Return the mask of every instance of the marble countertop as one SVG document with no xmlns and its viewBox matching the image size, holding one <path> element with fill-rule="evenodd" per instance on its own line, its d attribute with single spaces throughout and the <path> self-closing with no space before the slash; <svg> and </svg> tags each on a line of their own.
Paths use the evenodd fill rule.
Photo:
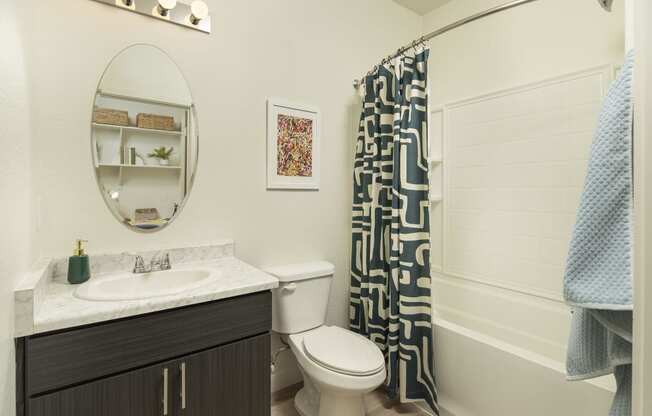
<svg viewBox="0 0 652 416">
<path fill-rule="evenodd" d="M 184 262 L 177 267 L 184 270 L 195 268 L 217 272 L 205 284 L 182 293 L 145 299 L 122 301 L 91 301 L 78 298 L 74 292 L 81 285 L 71 285 L 59 274 L 52 272 L 52 265 L 45 266 L 42 279 L 33 276 L 39 273 L 32 273 L 27 282 L 15 290 L 16 310 L 16 337 L 25 336 L 153 312 L 268 290 L 278 287 L 278 279 L 234 257 L 231 250 L 223 250 L 223 255 L 208 259 L 204 258 Z M 114 273 L 105 268 L 103 273 L 93 273 L 91 281 L 109 277 Z M 30 289 L 30 283 L 35 287 Z"/>
</svg>

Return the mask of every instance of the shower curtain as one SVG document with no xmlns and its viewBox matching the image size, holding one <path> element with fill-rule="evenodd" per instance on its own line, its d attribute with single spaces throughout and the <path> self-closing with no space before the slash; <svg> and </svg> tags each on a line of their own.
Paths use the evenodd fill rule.
<svg viewBox="0 0 652 416">
<path fill-rule="evenodd" d="M 425 49 L 410 57 L 404 57 L 378 67 L 363 80 L 363 105 L 355 151 L 353 187 L 350 324 L 352 330 L 364 335 L 377 344 L 384 354 L 387 368 L 386 388 L 390 397 L 406 402 L 425 400 L 438 415 L 437 396 L 433 370 L 433 348 L 431 318 L 431 300 L 428 161 L 427 108 L 427 62 L 429 51 Z"/>
</svg>

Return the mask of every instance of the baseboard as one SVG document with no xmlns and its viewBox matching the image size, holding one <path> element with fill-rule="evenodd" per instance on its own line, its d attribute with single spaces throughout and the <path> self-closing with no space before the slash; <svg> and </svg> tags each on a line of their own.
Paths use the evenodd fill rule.
<svg viewBox="0 0 652 416">
<path fill-rule="evenodd" d="M 272 405 L 277 403 L 282 402 L 294 397 L 299 390 L 303 387 L 303 382 L 299 382 L 272 393 L 271 397 L 271 401 Z"/>
<path fill-rule="evenodd" d="M 439 406 L 439 416 L 458 416 L 446 407 L 440 401 Z M 415 403 L 416 407 L 422 412 L 428 415 L 435 416 L 434 414 L 429 407 L 422 403 Z"/>
</svg>

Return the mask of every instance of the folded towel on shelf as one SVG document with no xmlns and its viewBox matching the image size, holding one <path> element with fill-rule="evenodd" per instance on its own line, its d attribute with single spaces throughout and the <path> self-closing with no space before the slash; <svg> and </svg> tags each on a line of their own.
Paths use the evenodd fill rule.
<svg viewBox="0 0 652 416">
<path fill-rule="evenodd" d="M 567 357 L 568 380 L 582 380 L 614 373 L 618 388 L 609 416 L 631 416 L 632 327 L 633 291 L 632 280 L 633 216 L 632 121 L 632 91 L 634 52 L 628 53 L 621 71 L 610 87 L 603 104 L 591 151 L 587 175 L 568 256 L 564 281 L 564 297 L 573 308 L 572 324 Z"/>
</svg>

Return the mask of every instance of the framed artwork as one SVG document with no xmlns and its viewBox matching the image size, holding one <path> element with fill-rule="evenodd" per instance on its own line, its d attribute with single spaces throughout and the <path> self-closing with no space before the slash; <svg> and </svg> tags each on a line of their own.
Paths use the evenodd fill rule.
<svg viewBox="0 0 652 416">
<path fill-rule="evenodd" d="M 267 189 L 296 189 L 319 190 L 320 148 L 320 114 L 317 108 L 310 106 L 293 103 L 278 99 L 268 99 L 267 108 Z"/>
</svg>

